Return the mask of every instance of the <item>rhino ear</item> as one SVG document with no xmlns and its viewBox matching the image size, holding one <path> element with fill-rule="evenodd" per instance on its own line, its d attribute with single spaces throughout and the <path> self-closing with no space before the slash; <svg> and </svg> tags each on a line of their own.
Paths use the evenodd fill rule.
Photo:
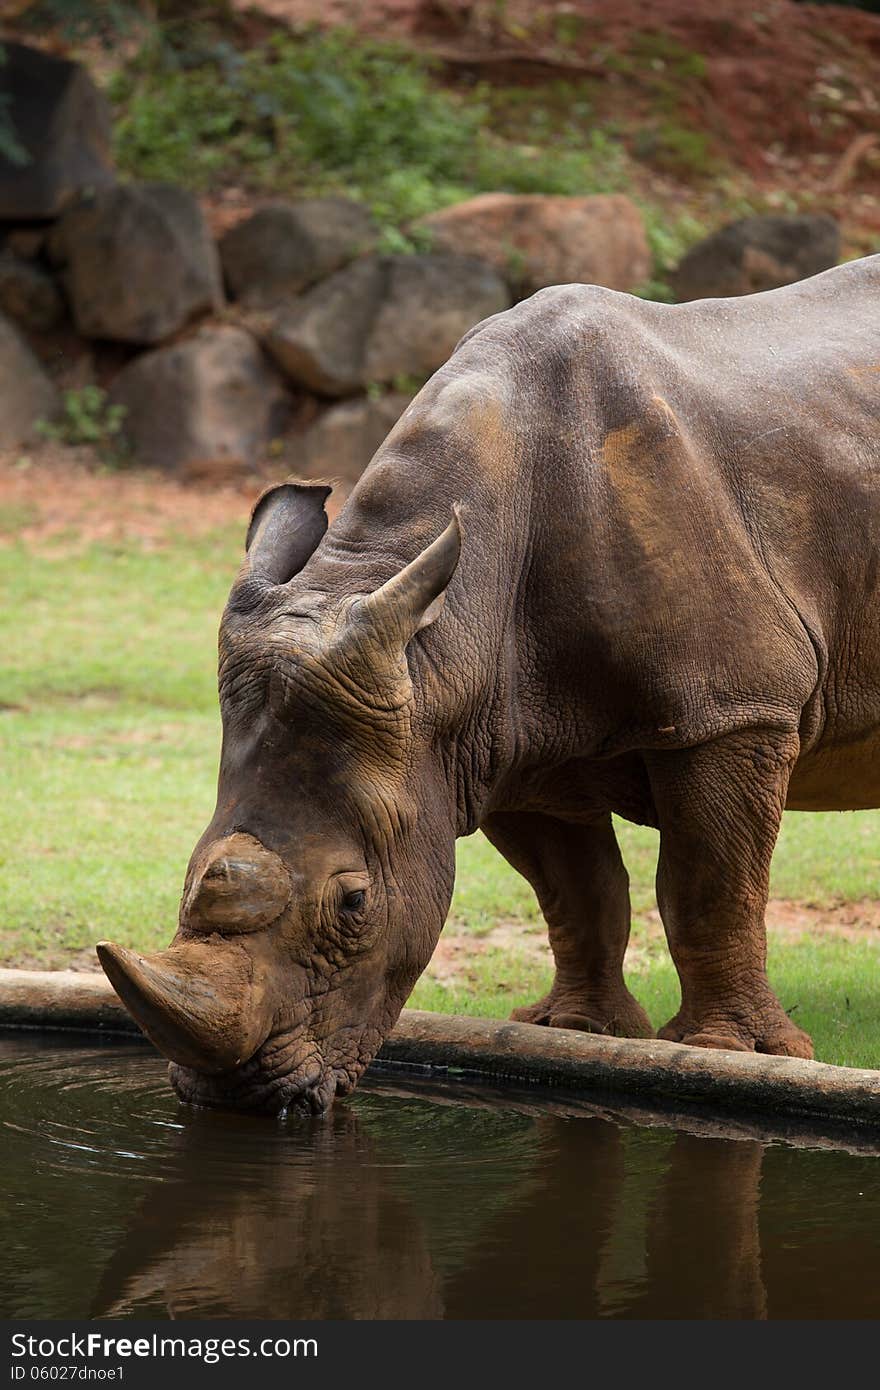
<svg viewBox="0 0 880 1390">
<path fill-rule="evenodd" d="M 360 601 L 358 609 L 359 620 L 368 622 L 375 632 L 391 644 L 405 646 L 418 631 L 436 620 L 444 604 L 447 587 L 457 567 L 461 551 L 462 537 L 459 508 L 454 506 L 452 520 L 444 532 L 409 564 L 378 589 Z"/>
<path fill-rule="evenodd" d="M 314 552 L 327 529 L 328 521 L 324 503 L 332 490 L 328 485 L 289 480 L 266 490 L 255 504 L 247 531 L 246 546 L 250 575 L 269 584 L 284 584 L 299 572 Z"/>
</svg>

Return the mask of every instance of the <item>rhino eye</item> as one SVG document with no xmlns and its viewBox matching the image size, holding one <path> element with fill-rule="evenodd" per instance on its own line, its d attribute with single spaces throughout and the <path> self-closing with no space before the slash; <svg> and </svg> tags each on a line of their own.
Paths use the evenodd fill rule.
<svg viewBox="0 0 880 1390">
<path fill-rule="evenodd" d="M 357 890 L 346 893 L 343 899 L 342 904 L 343 910 L 347 912 L 356 912 L 361 910 L 365 903 L 366 895 L 364 890 Z"/>
</svg>

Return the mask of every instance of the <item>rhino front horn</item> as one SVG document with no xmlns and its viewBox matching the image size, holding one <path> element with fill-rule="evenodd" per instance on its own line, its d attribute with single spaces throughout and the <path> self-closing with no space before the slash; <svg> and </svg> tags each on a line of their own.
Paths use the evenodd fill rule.
<svg viewBox="0 0 880 1390">
<path fill-rule="evenodd" d="M 249 1059 L 269 1034 L 273 1011 L 265 981 L 268 974 L 240 943 L 215 939 L 211 942 L 184 942 L 147 957 L 105 941 L 96 947 L 101 966 L 119 996 L 145 1034 L 164 1055 L 178 1064 L 206 1073 L 226 1072 Z"/>
</svg>

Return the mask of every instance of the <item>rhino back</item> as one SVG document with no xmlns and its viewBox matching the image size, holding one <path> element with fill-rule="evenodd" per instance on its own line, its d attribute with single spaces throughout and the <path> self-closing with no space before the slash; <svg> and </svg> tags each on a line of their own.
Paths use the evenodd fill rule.
<svg viewBox="0 0 880 1390">
<path fill-rule="evenodd" d="M 639 744 L 672 725 L 692 740 L 759 719 L 788 722 L 802 710 L 805 743 L 824 731 L 828 713 L 820 687 L 850 654 L 858 631 L 862 665 L 847 678 L 853 692 L 834 717 L 860 726 L 880 708 L 880 635 L 876 597 L 880 523 L 880 258 L 872 258 L 782 290 L 744 298 L 666 307 L 581 285 L 547 290 L 476 331 L 459 351 L 476 362 L 506 360 L 518 450 L 513 485 L 527 479 L 528 559 L 520 602 L 532 652 L 537 640 L 547 657 L 522 663 L 538 685 L 528 702 L 537 710 L 554 709 L 565 724 L 588 680 L 592 739 L 604 752 Z"/>
<path fill-rule="evenodd" d="M 880 645 L 876 598 L 880 511 L 880 458 L 877 427 L 880 404 L 880 256 L 766 294 L 668 307 L 588 285 L 553 287 L 476 327 L 414 401 L 377 455 L 315 559 L 325 580 L 357 588 L 366 583 L 353 557 L 367 553 L 372 579 L 383 579 L 443 529 L 453 502 L 461 502 L 466 536 L 460 574 L 449 600 L 453 618 L 424 637 L 440 670 L 474 669 L 473 686 L 489 679 L 517 725 L 518 741 L 553 754 L 561 736 L 581 750 L 604 754 L 676 739 L 689 742 L 757 721 L 801 725 L 806 745 L 823 734 L 829 713 L 821 690 L 859 632 L 865 658 L 849 708 L 857 724 L 880 705 Z"/>
</svg>

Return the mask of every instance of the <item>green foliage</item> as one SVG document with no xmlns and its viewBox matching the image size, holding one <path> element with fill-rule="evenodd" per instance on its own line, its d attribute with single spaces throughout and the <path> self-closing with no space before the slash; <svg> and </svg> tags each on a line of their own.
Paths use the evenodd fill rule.
<svg viewBox="0 0 880 1390">
<path fill-rule="evenodd" d="M 647 236 L 654 263 L 654 274 L 650 280 L 637 288 L 636 293 L 644 298 L 672 303 L 674 296 L 668 281 L 668 276 L 690 247 L 707 235 L 707 226 L 691 213 L 681 213 L 676 216 L 650 205 L 642 205 Z"/>
<path fill-rule="evenodd" d="M 382 229 L 376 243 L 376 251 L 383 255 L 413 255 L 430 252 L 433 248 L 435 238 L 430 228 L 414 226 L 407 231 L 388 223 Z"/>
<path fill-rule="evenodd" d="M 425 384 L 426 379 L 423 375 L 408 373 L 398 373 L 392 378 L 391 385 L 394 391 L 406 395 L 415 396 Z"/>
<path fill-rule="evenodd" d="M 414 397 L 425 384 L 426 378 L 422 375 L 406 373 L 398 373 L 388 382 L 369 382 L 366 387 L 366 394 L 369 399 L 375 401 L 380 400 L 391 391 Z"/>
<path fill-rule="evenodd" d="M 26 30 L 40 35 L 54 28 L 67 43 L 98 37 L 109 44 L 121 34 L 126 32 L 144 16 L 142 6 L 135 0 L 31 0 L 22 13 L 20 22 Z"/>
<path fill-rule="evenodd" d="M 157 29 L 151 42 L 111 81 L 109 93 L 116 106 L 117 161 L 123 171 L 139 178 L 183 181 L 203 189 L 229 180 L 282 197 L 341 190 L 368 203 L 382 228 L 380 250 L 400 255 L 430 249 L 430 238 L 411 223 L 436 210 L 484 191 L 575 195 L 616 191 L 628 186 L 629 161 L 622 142 L 609 130 L 595 129 L 588 85 L 558 81 L 527 89 L 478 86 L 464 94 L 450 93 L 434 83 L 430 64 L 398 46 L 363 40 L 343 31 L 278 36 L 244 53 L 224 42 L 196 40 L 190 31 L 178 49 Z"/>
<path fill-rule="evenodd" d="M 653 275 L 633 288 L 632 293 L 638 297 L 656 302 L 667 303 L 676 303 L 675 295 L 670 284 L 665 280 Z"/>
<path fill-rule="evenodd" d="M 464 107 L 431 85 L 426 64 L 386 44 L 357 42 L 344 30 L 327 35 L 279 36 L 245 54 L 224 43 L 185 52 L 155 45 L 111 84 L 110 95 L 118 107 L 117 157 L 122 168 L 138 177 L 168 179 L 183 177 L 202 186 L 223 175 L 243 172 L 258 185 L 289 190 L 342 182 L 372 198 L 399 221 L 436 204 L 430 188 L 454 181 L 478 135 L 482 111 L 478 103 Z"/>
<path fill-rule="evenodd" d="M 691 181 L 708 177 L 717 171 L 719 162 L 713 148 L 712 142 L 706 133 L 667 119 L 639 131 L 634 140 L 633 151 L 637 158 L 641 159 L 662 171 Z"/>
<path fill-rule="evenodd" d="M 635 61 L 656 71 L 666 72 L 678 82 L 702 81 L 706 74 L 706 61 L 702 55 L 687 48 L 662 29 L 636 34 L 632 39 L 629 50 Z"/>
<path fill-rule="evenodd" d="M 607 67 L 629 76 L 648 75 L 655 87 L 672 91 L 673 86 L 702 81 L 706 74 L 706 61 L 702 55 L 687 48 L 664 30 L 635 31 L 630 37 L 626 52 L 610 54 L 605 59 Z"/>
<path fill-rule="evenodd" d="M 90 384 L 80 388 L 67 389 L 63 394 L 61 416 L 57 421 L 41 421 L 38 428 L 43 437 L 69 445 L 88 445 L 93 447 L 106 462 L 119 462 L 126 452 L 121 433 L 126 411 L 125 406 L 109 403 L 106 392 L 95 385 Z"/>
<path fill-rule="evenodd" d="M 476 150 L 471 177 L 473 187 L 483 192 L 499 189 L 517 193 L 536 193 L 570 195 L 583 195 L 618 190 L 625 184 L 626 160 L 622 146 L 597 129 L 584 136 L 579 144 L 553 148 L 537 145 L 516 145 L 485 135 Z"/>
<path fill-rule="evenodd" d="M 705 130 L 694 127 L 694 97 L 706 79 L 706 62 L 703 56 L 686 48 L 668 34 L 661 31 L 638 31 L 631 35 L 625 52 L 608 54 L 605 65 L 624 76 L 641 92 L 645 116 L 634 130 L 632 147 L 635 157 L 670 175 L 688 180 L 703 179 L 721 173 L 722 161 L 713 141 Z"/>
<path fill-rule="evenodd" d="M 583 139 L 584 133 L 595 120 L 593 80 L 581 79 L 576 82 L 558 79 L 553 81 L 527 86 L 503 86 L 487 85 L 479 89 L 480 97 L 486 108 L 491 129 L 499 136 L 516 141 L 526 141 L 533 144 L 546 143 L 576 147 Z"/>
<path fill-rule="evenodd" d="M 230 177 L 282 195 L 342 187 L 369 202 L 381 224 L 391 229 L 479 191 L 505 189 L 514 192 L 585 193 L 621 186 L 623 157 L 619 147 L 599 132 L 584 133 L 577 124 L 583 104 L 570 114 L 566 133 L 550 159 L 546 146 L 519 143 L 490 128 L 491 111 L 484 88 L 460 98 L 434 85 L 429 64 L 400 47 L 357 39 L 343 30 L 328 34 L 280 35 L 244 54 L 224 42 L 178 51 L 158 39 L 112 81 L 109 90 L 117 109 L 116 156 L 122 170 L 139 178 L 184 180 L 199 187 Z M 553 126 L 550 115 L 534 129 Z"/>
</svg>

